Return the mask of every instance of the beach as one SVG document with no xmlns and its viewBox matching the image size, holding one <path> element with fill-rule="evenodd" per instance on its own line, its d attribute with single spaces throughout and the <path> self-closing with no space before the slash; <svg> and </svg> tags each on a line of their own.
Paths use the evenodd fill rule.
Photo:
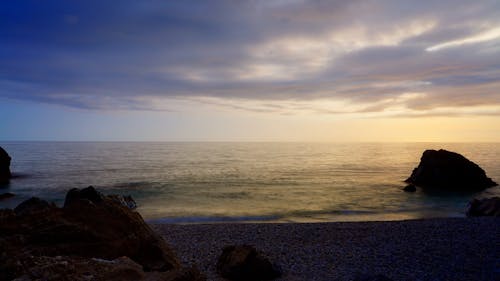
<svg viewBox="0 0 500 281">
<path fill-rule="evenodd" d="M 248 244 L 254 246 L 282 268 L 284 274 L 279 280 L 353 280 L 358 277 L 381 274 L 393 280 L 500 280 L 500 219 L 492 217 L 479 218 L 449 218 L 397 221 L 371 222 L 288 223 L 201 224 L 151 224 L 152 228 L 160 234 L 174 250 L 185 265 L 194 264 L 211 280 L 224 280 L 215 273 L 215 266 L 224 246 L 238 244 Z"/>
<path fill-rule="evenodd" d="M 473 216 L 484 216 L 479 210 L 488 210 L 491 217 L 466 218 L 466 205 L 474 199 L 499 197 L 500 190 L 493 186 L 500 177 L 500 150 L 496 144 L 454 144 L 449 147 L 473 156 L 489 173 L 459 154 L 443 150 L 423 150 L 428 144 L 342 144 L 178 143 L 32 143 L 14 142 L 7 145 L 17 163 L 13 168 L 12 178 L 3 189 L 4 198 L 0 207 L 15 210 L 4 210 L 0 241 L 10 249 L 0 263 L 12 278 L 28 274 L 34 278 L 54 280 L 54 274 L 77 277 L 91 269 L 95 276 L 111 273 L 117 268 L 94 268 L 92 258 L 105 259 L 134 272 L 145 281 L 152 276 L 170 274 L 196 276 L 188 280 L 223 280 L 216 272 L 217 261 L 224 247 L 244 244 L 254 246 L 280 268 L 283 274 L 278 280 L 348 280 L 352 281 L 397 280 L 433 281 L 450 280 L 500 280 L 500 222 L 495 201 L 475 210 Z M 49 271 L 44 268 L 57 266 L 58 262 L 74 265 Z M 443 189 L 434 190 L 432 181 L 437 179 Z M 81 188 L 95 181 L 100 185 Z M 142 280 L 126 274 L 130 281 Z M 407 184 L 414 189 L 404 193 Z M 448 167 L 456 168 L 447 175 Z M 439 182 L 443 177 L 451 182 Z M 438 167 L 434 163 L 447 164 Z M 33 195 L 42 199 L 30 199 Z"/>
</svg>

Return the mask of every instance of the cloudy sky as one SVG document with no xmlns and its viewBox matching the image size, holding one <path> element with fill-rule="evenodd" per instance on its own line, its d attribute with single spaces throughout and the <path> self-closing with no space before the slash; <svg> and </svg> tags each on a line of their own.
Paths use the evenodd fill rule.
<svg viewBox="0 0 500 281">
<path fill-rule="evenodd" d="M 441 0 L 437 1 L 342 1 L 261 0 L 241 1 L 1 1 L 0 9 L 0 140 L 90 140 L 311 141 L 500 141 L 500 1 Z"/>
</svg>

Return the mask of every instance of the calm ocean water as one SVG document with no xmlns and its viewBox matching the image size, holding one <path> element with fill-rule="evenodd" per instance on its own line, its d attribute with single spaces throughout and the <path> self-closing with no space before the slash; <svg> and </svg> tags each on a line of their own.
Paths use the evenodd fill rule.
<svg viewBox="0 0 500 281">
<path fill-rule="evenodd" d="M 406 193 L 400 190 L 405 186 L 403 182 L 418 163 L 423 150 L 442 148 L 458 152 L 480 165 L 493 180 L 500 182 L 500 144 L 467 143 L 461 144 L 417 143 L 167 143 L 85 142 L 0 142 L 13 159 L 11 169 L 18 177 L 12 180 L 11 184 L 0 192 L 11 192 L 17 195 L 14 199 L 0 202 L 0 207 L 10 207 L 31 196 L 36 196 L 62 204 L 66 191 L 74 187 L 81 188 L 92 185 L 105 193 L 131 194 L 139 204 L 138 210 L 146 219 L 170 222 L 278 221 L 283 222 L 324 221 L 391 220 L 417 218 L 462 216 L 467 203 L 472 197 L 500 196 L 500 187 L 495 187 L 476 194 L 428 194 L 419 190 L 415 193 Z"/>
</svg>

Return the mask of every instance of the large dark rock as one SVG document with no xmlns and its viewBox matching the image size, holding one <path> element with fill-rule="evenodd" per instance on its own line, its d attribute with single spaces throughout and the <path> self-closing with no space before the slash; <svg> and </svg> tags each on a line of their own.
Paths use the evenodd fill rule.
<svg viewBox="0 0 500 281">
<path fill-rule="evenodd" d="M 264 280 L 271 280 L 281 276 L 281 271 L 253 247 L 248 245 L 238 245 L 236 246 L 228 246 L 223 249 L 223 252 L 219 258 L 217 264 L 217 271 L 221 276 L 230 280 L 239 281 Z"/>
<path fill-rule="evenodd" d="M 12 175 L 11 174 L 10 168 L 11 158 L 5 150 L 1 147 L 0 148 L 0 184 L 4 184 L 8 183 Z"/>
<path fill-rule="evenodd" d="M 474 199 L 470 201 L 466 210 L 466 215 L 470 217 L 479 216 L 489 216 L 500 217 L 500 197 L 491 197 L 493 198 L 478 199 Z"/>
<path fill-rule="evenodd" d="M 418 167 L 414 169 L 411 175 L 406 181 L 407 182 L 424 188 L 463 191 L 479 191 L 497 185 L 496 183 L 486 176 L 485 171 L 476 164 L 457 153 L 444 150 L 426 150 L 422 156 Z"/>
<path fill-rule="evenodd" d="M 0 215 L 0 271 L 13 278 L 26 274 L 26 267 L 21 264 L 28 257 L 50 257 L 65 256 L 78 257 L 84 259 L 96 258 L 108 260 L 113 260 L 123 256 L 129 257 L 132 261 L 140 265 L 141 270 L 148 271 L 169 272 L 169 279 L 157 279 L 161 280 L 204 280 L 199 273 L 189 269 L 182 268 L 177 257 L 163 239 L 154 232 L 144 221 L 140 215 L 113 199 L 99 193 L 92 187 L 81 190 L 71 190 L 67 195 L 67 199 L 62 209 L 45 201 L 36 198 L 28 199 L 13 210 L 1 210 Z M 186 279 L 185 276 L 195 276 L 191 279 Z"/>
</svg>

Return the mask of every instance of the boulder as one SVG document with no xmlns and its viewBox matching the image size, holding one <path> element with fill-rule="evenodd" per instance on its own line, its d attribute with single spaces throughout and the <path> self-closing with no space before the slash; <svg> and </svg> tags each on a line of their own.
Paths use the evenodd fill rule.
<svg viewBox="0 0 500 281">
<path fill-rule="evenodd" d="M 474 199 L 471 201 L 469 203 L 466 210 L 466 214 L 468 217 L 483 216 L 489 216 L 500 217 L 500 197 L 490 197 L 492 198 L 478 199 Z"/>
<path fill-rule="evenodd" d="M 493 181 L 487 177 L 485 171 L 476 164 L 457 153 L 444 150 L 426 150 L 423 154 L 418 167 L 414 169 L 410 177 L 405 181 L 423 188 L 460 191 L 480 191 L 487 188 L 498 185 Z"/>
<path fill-rule="evenodd" d="M 0 148 L 0 184 L 4 184 L 8 183 L 12 175 L 11 174 L 10 168 L 11 158 L 5 150 L 1 147 Z"/>
<path fill-rule="evenodd" d="M 260 253 L 253 247 L 249 245 L 237 245 L 235 246 L 228 246 L 224 248 L 222 253 L 219 258 L 216 267 L 218 274 L 227 279 L 236 281 L 265 280 L 271 280 L 281 276 L 281 271 L 277 266 L 272 264 L 267 258 Z"/>
<path fill-rule="evenodd" d="M 160 280 L 205 280 L 196 270 L 183 268 L 178 259 L 166 242 L 147 225 L 139 214 L 118 202 L 96 191 L 93 187 L 80 190 L 74 189 L 68 192 L 63 209 L 37 198 L 32 198 L 22 203 L 13 210 L 3 210 L 0 214 L 0 271 L 12 277 L 19 277 L 26 273 L 26 267 L 18 262 L 32 256 L 38 258 L 64 256 L 78 257 L 86 261 L 92 258 L 96 258 L 104 260 L 113 260 L 125 256 L 140 266 L 141 270 L 145 272 L 160 272 L 157 276 L 164 276 Z M 49 280 L 78 280 L 82 279 L 55 279 Z M 109 280 L 105 278 L 95 280 Z M 82 263 L 76 263 L 78 267 Z"/>
</svg>

